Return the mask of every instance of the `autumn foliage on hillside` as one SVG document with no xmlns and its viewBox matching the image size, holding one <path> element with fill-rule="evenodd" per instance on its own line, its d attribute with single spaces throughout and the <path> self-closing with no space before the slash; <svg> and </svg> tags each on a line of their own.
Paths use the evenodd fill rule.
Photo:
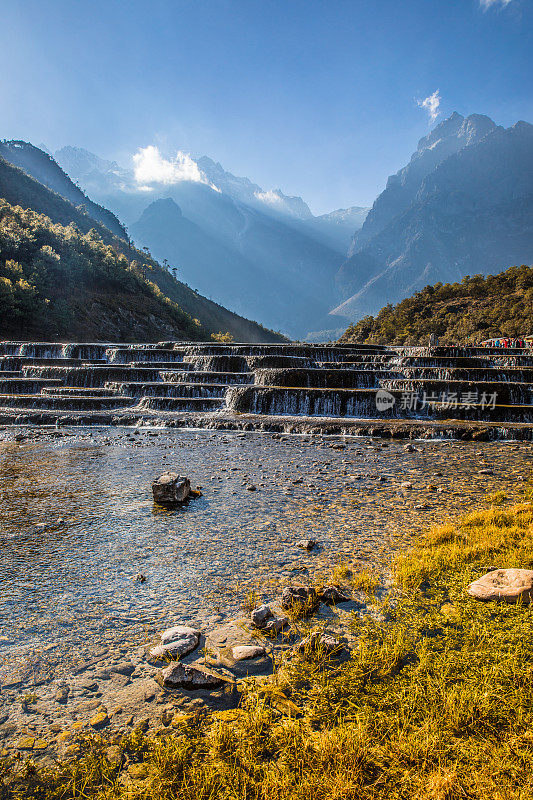
<svg viewBox="0 0 533 800">
<path fill-rule="evenodd" d="M 175 303 L 165 296 L 150 278 L 151 265 L 128 260 L 125 256 L 103 241 L 97 230 L 93 229 L 84 234 L 72 223 L 67 226 L 55 224 L 46 216 L 8 203 L 0 198 L 0 335 L 14 338 L 94 335 L 98 339 L 115 333 L 120 338 L 121 330 L 114 331 L 111 324 L 103 330 L 100 317 L 111 319 L 113 312 L 119 304 L 129 333 L 138 325 L 140 334 L 157 337 L 160 327 L 173 331 L 177 338 L 208 339 L 207 332 Z M 90 310 L 92 305 L 94 309 L 92 325 Z"/>
<path fill-rule="evenodd" d="M 431 334 L 437 334 L 440 344 L 474 344 L 489 338 L 501 336 L 514 337 L 533 333 L 533 268 L 523 265 L 513 267 L 499 274 L 486 276 L 481 275 L 467 276 L 460 282 L 449 284 L 438 283 L 427 287 L 396 305 L 388 304 L 375 316 L 367 316 L 349 327 L 340 340 L 344 342 L 364 342 L 415 345 L 427 344 Z"/>
</svg>

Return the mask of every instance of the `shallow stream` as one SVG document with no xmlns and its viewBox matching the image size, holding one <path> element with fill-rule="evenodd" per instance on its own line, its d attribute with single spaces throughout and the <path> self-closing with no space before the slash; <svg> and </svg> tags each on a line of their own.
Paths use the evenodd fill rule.
<svg viewBox="0 0 533 800">
<path fill-rule="evenodd" d="M 178 430 L 74 430 L 66 431 L 35 431 L 32 438 L 15 443 L 13 431 L 5 430 L 0 445 L 0 682 L 5 690 L 18 691 L 72 674 L 82 660 L 98 655 L 103 661 L 142 643 L 169 624 L 192 623 L 207 627 L 236 614 L 250 588 L 271 598 L 283 583 L 305 581 L 315 572 L 326 571 L 343 559 L 383 571 L 391 551 L 404 547 L 423 527 L 483 504 L 487 492 L 499 489 L 513 493 L 529 470 L 533 454 L 532 444 L 502 443 L 419 442 L 415 452 L 407 452 L 405 443 L 350 439 Z M 202 487 L 203 496 L 176 510 L 165 510 L 152 504 L 151 479 L 168 469 L 190 476 L 192 485 Z M 317 539 L 319 547 L 309 554 L 296 545 L 302 537 Z M 481 469 L 493 469 L 494 475 L 478 474 Z"/>
</svg>

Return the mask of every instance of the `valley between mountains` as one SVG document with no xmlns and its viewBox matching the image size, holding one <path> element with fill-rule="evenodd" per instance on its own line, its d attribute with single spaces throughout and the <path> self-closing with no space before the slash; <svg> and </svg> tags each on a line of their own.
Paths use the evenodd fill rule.
<svg viewBox="0 0 533 800">
<path fill-rule="evenodd" d="M 193 317 L 202 317 L 191 291 L 293 339 L 321 340 L 339 337 L 348 326 L 392 303 L 397 303 L 430 285 L 459 282 L 468 276 L 495 274 L 511 266 L 532 263 L 533 159 L 533 126 L 523 121 L 505 129 L 479 113 L 466 117 L 455 112 L 421 139 L 408 164 L 392 175 L 370 209 L 356 206 L 315 216 L 302 198 L 263 188 L 244 177 L 235 176 L 208 157 L 194 159 L 184 152 L 167 159 L 154 147 L 140 148 L 128 168 L 101 158 L 81 148 L 66 145 L 53 155 L 26 142 L 4 141 L 0 146 L 0 193 L 8 202 L 48 214 L 54 222 L 80 224 L 79 212 L 109 242 L 112 238 L 129 259 L 150 263 L 161 291 Z M 56 195 L 54 201 L 42 199 L 47 189 Z M 28 190 L 30 176 L 42 188 Z M 9 172 L 9 165 L 18 168 L 18 173 Z M 236 331 L 228 324 L 224 330 Z"/>
</svg>

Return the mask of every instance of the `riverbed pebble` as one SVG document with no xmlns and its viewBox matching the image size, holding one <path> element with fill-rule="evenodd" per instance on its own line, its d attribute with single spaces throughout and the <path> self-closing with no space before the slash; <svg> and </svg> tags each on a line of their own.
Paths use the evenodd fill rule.
<svg viewBox="0 0 533 800">
<path fill-rule="evenodd" d="M 312 652 L 320 652 L 324 654 L 331 654 L 335 652 L 340 652 L 342 645 L 336 637 L 319 631 L 314 631 L 295 646 L 294 650 L 299 653 L 304 654 Z"/>
<path fill-rule="evenodd" d="M 251 620 L 254 625 L 260 629 L 264 628 L 269 620 L 273 619 L 273 613 L 269 605 L 264 604 L 253 609 L 251 613 Z"/>
<path fill-rule="evenodd" d="M 171 643 L 176 643 L 181 640 L 190 641 L 188 640 L 195 641 L 195 647 L 198 643 L 198 641 L 201 631 L 198 629 L 187 626 L 178 625 L 164 630 L 161 634 L 161 644 L 165 645 Z"/>
<path fill-rule="evenodd" d="M 317 542 L 313 539 L 302 539 L 297 542 L 297 546 L 308 551 L 309 551 L 313 550 L 316 546 Z"/>
<path fill-rule="evenodd" d="M 296 606 L 301 605 L 310 605 L 317 601 L 317 591 L 312 587 L 284 587 L 282 594 L 281 603 L 283 609 L 288 610 L 292 609 Z"/>
<path fill-rule="evenodd" d="M 270 634 L 274 636 L 278 636 L 281 632 L 286 630 L 289 626 L 289 620 L 287 616 L 283 615 L 275 615 L 272 619 L 268 620 L 264 628 L 265 632 Z"/>
<path fill-rule="evenodd" d="M 176 626 L 166 630 L 161 635 L 161 643 L 153 647 L 149 651 L 150 655 L 155 658 L 161 658 L 167 655 L 174 659 L 184 656 L 191 652 L 198 646 L 200 634 L 199 630 L 191 628 L 187 626 Z"/>
<path fill-rule="evenodd" d="M 320 589 L 319 588 L 317 595 L 319 600 L 329 605 L 335 605 L 339 603 L 345 603 L 350 601 L 352 597 L 335 585 L 330 585 Z"/>
<path fill-rule="evenodd" d="M 235 661 L 241 661 L 255 659 L 266 654 L 266 651 L 264 647 L 257 645 L 240 645 L 232 648 L 232 656 Z"/>
</svg>

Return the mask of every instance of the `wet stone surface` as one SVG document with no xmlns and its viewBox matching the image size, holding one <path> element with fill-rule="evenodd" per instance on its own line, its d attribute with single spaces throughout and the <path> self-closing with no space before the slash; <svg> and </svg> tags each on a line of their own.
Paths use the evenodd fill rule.
<svg viewBox="0 0 533 800">
<path fill-rule="evenodd" d="M 208 692 L 184 689 L 170 692 L 155 681 L 165 663 L 147 655 L 165 629 L 182 624 L 201 631 L 198 647 L 185 657 L 185 663 L 200 661 L 208 634 L 242 616 L 246 593 L 255 590 L 258 605 L 280 597 L 283 586 L 308 584 L 344 559 L 362 569 L 375 568 L 384 575 L 390 553 L 405 546 L 423 529 L 485 504 L 486 492 L 501 490 L 513 495 L 532 465 L 533 447 L 528 443 L 417 442 L 415 449 L 365 438 L 332 438 L 198 431 L 113 429 L 24 430 L 25 437 L 16 439 L 17 429 L 0 430 L 0 469 L 2 496 L 0 507 L 0 748 L 17 749 L 40 757 L 67 750 L 79 730 L 123 730 L 139 724 L 157 731 L 174 730 L 172 721 L 205 708 L 227 709 L 235 704 L 235 687 L 225 683 Z M 154 505 L 151 489 L 153 477 L 167 470 L 189 475 L 192 487 L 201 486 L 203 495 L 173 509 Z M 220 661 L 242 662 L 229 650 Z M 301 539 L 316 541 L 312 550 L 302 549 Z M 244 639 L 236 647 L 264 646 Z M 338 611 L 347 618 L 357 603 Z M 332 617 L 338 612 L 327 609 L 323 613 Z"/>
</svg>

